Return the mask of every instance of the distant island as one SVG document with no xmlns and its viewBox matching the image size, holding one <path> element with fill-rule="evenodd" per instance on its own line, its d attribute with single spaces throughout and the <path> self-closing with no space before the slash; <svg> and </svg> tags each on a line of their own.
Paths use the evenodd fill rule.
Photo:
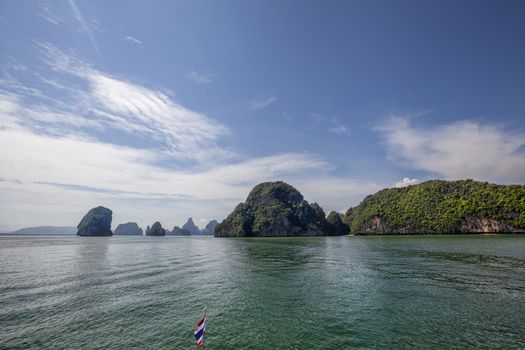
<svg viewBox="0 0 525 350">
<path fill-rule="evenodd" d="M 187 221 L 182 227 L 176 226 L 170 231 L 166 230 L 166 235 L 180 236 L 203 235 L 214 235 L 215 228 L 218 224 L 217 220 L 210 220 L 202 230 L 197 227 L 194 222 L 191 216 Z"/>
<path fill-rule="evenodd" d="M 88 211 L 77 226 L 76 233 L 79 236 L 112 236 L 113 234 L 123 236 L 143 236 L 143 231 L 136 222 L 130 222 L 118 225 L 113 233 L 111 230 L 112 216 L 112 211 L 102 206 L 99 206 Z M 162 236 L 171 235 L 180 236 L 191 235 L 213 235 L 215 228 L 218 224 L 217 220 L 210 220 L 203 230 L 199 229 L 195 224 L 191 216 L 184 225 L 182 229 L 176 226 L 174 227 L 173 231 L 163 228 L 161 223 L 157 221 L 150 226 L 148 225 L 145 231 L 145 236 Z"/>
<path fill-rule="evenodd" d="M 77 235 L 80 236 L 111 236 L 114 234 L 111 230 L 112 214 L 111 210 L 102 206 L 90 209 L 87 214 L 83 217 L 81 221 L 76 228 L 78 228 Z"/>
<path fill-rule="evenodd" d="M 38 226 L 36 227 L 30 227 L 24 228 L 10 232 L 4 234 L 23 235 L 73 235 L 77 233 L 77 228 L 73 226 Z"/>
<path fill-rule="evenodd" d="M 419 234 L 492 233 L 525 233 L 525 185 L 499 185 L 467 179 L 455 181 L 433 180 L 405 187 L 384 189 L 363 199 L 357 206 L 349 208 L 344 214 L 332 211 L 327 216 L 319 204 L 306 201 L 301 193 L 291 185 L 281 181 L 260 183 L 252 189 L 243 203 L 239 203 L 235 208 L 221 223 L 211 219 L 203 229 L 198 229 L 191 216 L 182 227 L 174 226 L 171 231 L 165 228 L 157 221 L 143 231 L 135 221 L 117 225 L 115 232 L 111 231 L 112 213 L 110 209 L 100 206 L 88 211 L 76 228 L 69 226 L 44 226 L 23 228 L 6 234 L 23 235 L 45 235 L 76 234 L 80 236 L 110 236 L 115 235 L 178 236 L 213 235 L 219 237 L 312 236 Z"/>
<path fill-rule="evenodd" d="M 309 204 L 295 188 L 283 182 L 267 182 L 255 186 L 248 196 L 246 202 L 239 204 L 234 210 L 215 230 L 215 237 L 303 236 L 320 235 L 342 235 L 346 234 L 365 235 L 410 234 L 494 233 L 525 233 L 525 186 L 513 185 L 498 185 L 470 180 L 449 181 L 439 180 L 432 180 L 420 184 L 399 188 L 385 189 L 367 197 L 357 206 L 349 209 L 343 214 L 331 212 L 325 220 L 323 209 L 315 203 Z"/>
<path fill-rule="evenodd" d="M 146 236 L 165 236 L 166 232 L 166 230 L 162 227 L 161 223 L 157 221 L 151 227 L 149 226 L 147 227 L 146 232 L 145 231 Z"/>
<path fill-rule="evenodd" d="M 140 228 L 136 222 L 127 222 L 129 223 L 120 224 L 117 226 L 114 232 L 115 235 L 135 235 L 142 236 L 143 232 L 142 228 Z"/>
</svg>

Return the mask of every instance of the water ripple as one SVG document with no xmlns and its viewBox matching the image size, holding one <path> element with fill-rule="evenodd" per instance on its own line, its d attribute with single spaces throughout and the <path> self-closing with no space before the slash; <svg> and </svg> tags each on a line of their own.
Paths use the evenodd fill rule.
<svg viewBox="0 0 525 350">
<path fill-rule="evenodd" d="M 525 347 L 523 317 L 525 310 L 525 236 L 475 237 L 456 236 L 451 238 L 435 237 L 383 237 L 349 237 L 244 239 L 120 237 L 95 239 L 72 237 L 0 237 L 0 349 L 194 349 L 193 328 L 207 304 L 209 315 L 207 349 L 277 349 L 462 348 L 494 348 L 517 349 Z"/>
</svg>

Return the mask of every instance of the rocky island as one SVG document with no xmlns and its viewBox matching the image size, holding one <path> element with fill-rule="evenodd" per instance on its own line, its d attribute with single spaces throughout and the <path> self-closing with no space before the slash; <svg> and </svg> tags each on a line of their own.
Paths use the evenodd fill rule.
<svg viewBox="0 0 525 350">
<path fill-rule="evenodd" d="M 401 188 L 385 189 L 367 197 L 357 206 L 348 210 L 344 218 L 346 223 L 350 225 L 352 234 L 436 234 L 459 233 L 502 233 L 525 232 L 525 186 L 513 185 L 498 185 L 470 180 L 449 181 L 439 180 L 432 180 L 419 184 Z"/>
<path fill-rule="evenodd" d="M 196 226 L 191 216 L 187 221 L 182 227 L 182 230 L 185 230 L 189 232 L 191 236 L 192 235 L 199 235 L 201 234 L 201 230 Z"/>
<path fill-rule="evenodd" d="M 162 225 L 157 220 L 151 227 L 151 229 L 148 225 L 146 232 L 146 236 L 165 236 L 166 232 L 164 228 L 162 228 Z"/>
<path fill-rule="evenodd" d="M 333 227 L 326 219 L 323 209 L 316 203 L 309 204 L 300 192 L 293 187 L 283 182 L 278 181 L 261 183 L 253 188 L 244 203 L 240 203 L 228 217 L 217 226 L 214 233 L 215 237 L 242 237 L 275 236 L 308 236 L 341 234 L 338 228 Z"/>
<path fill-rule="evenodd" d="M 172 231 L 165 230 L 159 222 L 147 227 L 146 236 L 182 235 L 183 236 L 212 234 L 216 237 L 302 236 L 355 235 L 418 234 L 489 233 L 525 233 L 525 185 L 499 185 L 471 180 L 448 181 L 442 180 L 431 180 L 420 184 L 399 188 L 389 188 L 368 196 L 358 205 L 347 210 L 344 215 L 333 211 L 326 217 L 323 209 L 316 203 L 308 203 L 297 189 L 281 181 L 261 183 L 253 188 L 244 203 L 240 203 L 219 225 L 216 220 L 212 220 L 201 231 L 190 217 L 182 227 L 175 226 Z M 90 210 L 78 225 L 77 236 L 111 236 L 112 210 L 100 206 Z M 115 235 L 142 235 L 142 230 L 134 221 L 116 226 Z"/>
<path fill-rule="evenodd" d="M 112 211 L 110 209 L 100 206 L 92 209 L 86 214 L 76 228 L 78 229 L 77 234 L 79 236 L 112 236 L 113 234 L 111 230 L 112 215 Z"/>
<path fill-rule="evenodd" d="M 115 235 L 143 235 L 143 229 L 139 227 L 137 223 L 133 222 L 129 222 L 124 224 L 119 224 L 116 228 L 114 232 Z"/>
<path fill-rule="evenodd" d="M 218 221 L 216 220 L 212 220 L 208 222 L 208 223 L 202 231 L 202 234 L 205 235 L 214 235 L 215 230 L 218 224 Z"/>
<path fill-rule="evenodd" d="M 179 236 L 202 235 L 213 235 L 215 228 L 218 223 L 217 220 L 213 220 L 209 221 L 207 225 L 202 230 L 198 228 L 195 224 L 191 216 L 187 221 L 182 227 L 182 228 L 178 226 L 174 226 L 172 231 L 166 230 L 166 235 Z"/>
<path fill-rule="evenodd" d="M 166 235 L 179 236 L 190 236 L 191 234 L 191 232 L 187 230 L 183 229 L 182 229 L 178 226 L 174 226 L 172 230 L 170 232 L 166 232 Z"/>
</svg>

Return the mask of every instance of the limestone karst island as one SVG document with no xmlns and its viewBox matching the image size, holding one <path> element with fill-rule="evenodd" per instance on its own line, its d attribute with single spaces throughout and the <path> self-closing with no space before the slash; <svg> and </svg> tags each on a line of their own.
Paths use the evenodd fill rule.
<svg viewBox="0 0 525 350">
<path fill-rule="evenodd" d="M 267 237 L 290 236 L 333 236 L 353 234 L 359 235 L 410 234 L 504 233 L 525 233 L 525 186 L 511 185 L 498 185 L 470 180 L 450 181 L 432 180 L 420 184 L 399 188 L 386 189 L 366 197 L 359 205 L 349 208 L 344 214 L 331 211 L 327 217 L 324 211 L 317 203 L 309 203 L 297 189 L 282 181 L 261 183 L 253 188 L 244 203 L 239 203 L 231 213 L 219 224 L 213 219 L 201 232 L 190 217 L 182 229 L 175 226 L 172 232 L 163 228 L 159 221 L 146 228 L 145 235 L 150 236 L 212 234 L 216 237 Z M 90 210 L 78 225 L 78 236 L 111 236 L 112 211 L 102 206 Z M 132 222 L 118 225 L 115 234 L 126 235 L 142 235 L 142 229 Z"/>
<path fill-rule="evenodd" d="M 483 350 L 488 349 L 525 350 L 525 0 L 0 0 L 0 350 L 384 350 Z"/>
</svg>

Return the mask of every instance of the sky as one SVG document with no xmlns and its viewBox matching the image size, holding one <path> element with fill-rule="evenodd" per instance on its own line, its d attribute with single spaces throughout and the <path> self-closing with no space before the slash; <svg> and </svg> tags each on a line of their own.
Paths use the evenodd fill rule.
<svg viewBox="0 0 525 350">
<path fill-rule="evenodd" d="M 201 228 L 211 219 L 223 220 L 259 182 L 282 180 L 296 187 L 309 202 L 318 202 L 326 211 L 344 211 L 380 189 L 419 183 L 431 179 L 472 179 L 504 184 L 525 183 L 525 1 L 404 1 L 87 1 L 81 0 L 31 1 L 0 1 L 0 232 L 36 225 L 76 225 L 88 209 L 100 205 L 113 209 L 113 225 L 134 220 L 144 227 L 158 220 L 167 228 L 183 224 L 190 215 Z"/>
</svg>

